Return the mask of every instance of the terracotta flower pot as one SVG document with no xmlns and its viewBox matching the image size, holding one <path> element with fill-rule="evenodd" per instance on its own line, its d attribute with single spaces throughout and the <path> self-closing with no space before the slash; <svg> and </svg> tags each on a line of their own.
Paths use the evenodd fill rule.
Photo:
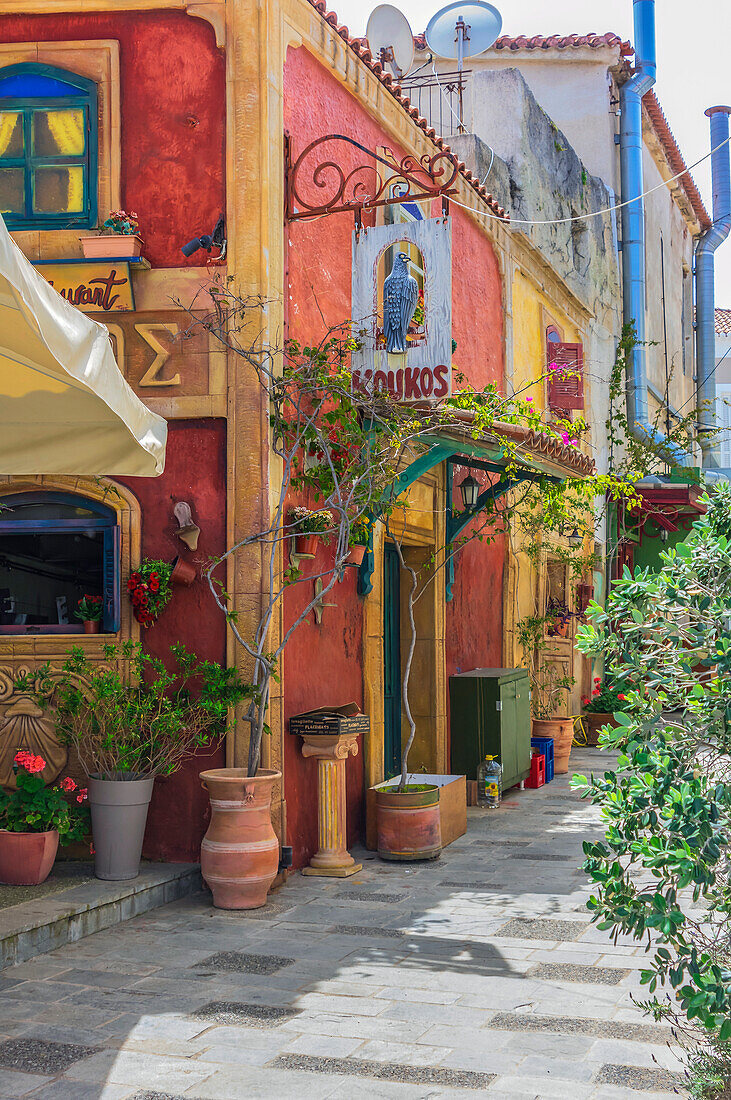
<svg viewBox="0 0 731 1100">
<path fill-rule="evenodd" d="M 569 761 L 573 738 L 573 720 L 569 718 L 553 718 L 549 719 L 532 719 L 532 737 L 553 737 L 554 745 L 554 774 L 566 774 L 569 769 Z"/>
<path fill-rule="evenodd" d="M 137 235 L 113 234 L 86 236 L 80 238 L 84 256 L 90 259 L 97 258 L 109 258 L 118 259 L 140 257 L 143 244 L 142 238 Z"/>
<path fill-rule="evenodd" d="M 84 620 L 83 623 L 84 634 L 98 634 L 100 631 L 100 620 Z"/>
<path fill-rule="evenodd" d="M 214 906 L 223 909 L 251 909 L 263 906 L 266 902 L 268 891 L 277 874 L 279 865 L 279 843 L 271 823 L 271 801 L 273 784 L 282 777 L 280 772 L 261 769 L 255 777 L 248 777 L 241 768 L 224 768 L 201 772 L 200 777 L 209 794 L 211 807 L 211 820 L 201 845 L 201 872 L 212 892 Z"/>
<path fill-rule="evenodd" d="M 319 535 L 309 533 L 307 534 L 300 534 L 295 536 L 295 553 L 301 556 L 311 557 L 315 557 L 317 549 Z"/>
<path fill-rule="evenodd" d="M 426 860 L 438 858 L 442 847 L 439 802 L 440 792 L 438 786 L 430 786 L 426 790 L 400 793 L 391 789 L 377 788 L 376 793 L 378 853 L 381 858 L 388 860 Z"/>
<path fill-rule="evenodd" d="M 0 882 L 9 885 L 38 885 L 44 882 L 49 875 L 55 860 L 60 836 L 56 830 L 35 833 L 29 832 L 17 833 L 0 829 Z"/>
<path fill-rule="evenodd" d="M 173 567 L 170 579 L 172 585 L 191 586 L 195 580 L 197 575 L 196 567 L 178 556 L 173 560 Z"/>
<path fill-rule="evenodd" d="M 356 544 L 350 548 L 347 561 L 355 565 L 359 566 L 361 565 L 366 552 L 367 547 L 364 545 L 360 545 Z"/>
<path fill-rule="evenodd" d="M 590 746 L 598 746 L 599 733 L 602 727 L 608 725 L 615 729 L 618 725 L 615 721 L 611 713 L 597 712 L 587 712 L 583 715 L 583 719 L 587 735 L 587 744 Z"/>
</svg>

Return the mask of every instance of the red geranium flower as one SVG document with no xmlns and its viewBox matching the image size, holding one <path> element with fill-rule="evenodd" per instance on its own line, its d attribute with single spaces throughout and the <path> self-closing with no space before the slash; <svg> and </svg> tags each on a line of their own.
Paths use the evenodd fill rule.
<svg viewBox="0 0 731 1100">
<path fill-rule="evenodd" d="M 46 761 L 41 756 L 28 753 L 26 759 L 21 765 L 31 774 L 35 774 L 43 771 L 46 766 Z"/>
<path fill-rule="evenodd" d="M 88 794 L 88 788 L 83 788 L 79 790 L 76 799 L 78 803 L 82 803 L 87 798 Z"/>
<path fill-rule="evenodd" d="M 626 695 L 622 694 L 618 694 L 617 698 L 622 701 L 626 700 Z"/>
<path fill-rule="evenodd" d="M 594 689 L 592 693 L 593 696 L 600 695 L 601 693 L 599 689 Z"/>
<path fill-rule="evenodd" d="M 71 792 L 77 789 L 77 785 L 72 778 L 67 776 L 60 783 L 61 789 L 67 792 Z"/>
</svg>

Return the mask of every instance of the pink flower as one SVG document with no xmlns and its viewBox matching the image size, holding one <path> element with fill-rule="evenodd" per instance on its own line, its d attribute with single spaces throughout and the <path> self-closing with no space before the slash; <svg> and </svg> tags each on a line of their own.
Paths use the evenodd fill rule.
<svg viewBox="0 0 731 1100">
<path fill-rule="evenodd" d="M 88 788 L 80 788 L 76 797 L 77 802 L 81 803 L 87 799 L 88 793 Z"/>
<path fill-rule="evenodd" d="M 531 397 L 527 397 L 526 400 L 527 403 L 532 403 L 534 399 Z"/>
<path fill-rule="evenodd" d="M 562 443 L 568 447 L 570 438 L 567 431 L 563 431 L 561 435 Z"/>
</svg>

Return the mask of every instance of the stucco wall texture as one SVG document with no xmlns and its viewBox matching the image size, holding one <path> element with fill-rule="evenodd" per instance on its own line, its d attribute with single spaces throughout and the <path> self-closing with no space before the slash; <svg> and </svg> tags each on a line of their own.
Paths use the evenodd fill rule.
<svg viewBox="0 0 731 1100">
<path fill-rule="evenodd" d="M 145 256 L 154 267 L 201 266 L 206 253 L 199 252 L 186 261 L 180 250 L 182 244 L 203 232 L 210 233 L 225 204 L 224 194 L 225 116 L 225 60 L 209 24 L 181 13 L 164 11 L 77 15 L 64 13 L 54 16 L 0 16 L 0 42 L 119 40 L 120 53 L 121 119 L 121 195 L 123 209 L 138 212 Z M 109 211 L 98 211 L 102 221 Z"/>
<path fill-rule="evenodd" d="M 362 601 L 357 597 L 355 569 L 347 569 L 344 581 L 329 594 L 320 627 L 311 615 L 292 638 L 284 658 L 285 718 L 313 707 L 354 701 L 363 706 Z M 453 363 L 477 389 L 492 381 L 501 387 L 504 381 L 502 295 L 500 267 L 489 241 L 458 207 L 451 207 L 453 251 L 453 335 L 458 344 Z M 293 222 L 288 227 L 287 261 L 288 273 L 287 304 L 289 335 L 300 340 L 320 339 L 327 327 L 347 321 L 351 312 L 351 244 L 354 222 L 348 214 L 335 214 L 319 220 Z M 389 147 L 399 160 L 405 153 L 351 95 L 304 47 L 288 50 L 284 80 L 284 123 L 291 136 L 294 160 L 309 142 L 330 132 L 351 136 L 368 148 Z M 473 545 L 463 552 L 456 567 L 455 599 L 448 605 L 446 631 L 446 672 L 500 663 L 502 631 L 502 581 L 504 548 L 501 542 Z M 295 866 L 301 866 L 316 848 L 316 761 L 302 759 L 299 740 L 286 734 L 285 754 L 288 842 L 293 845 Z M 363 799 L 363 751 L 348 760 L 348 843 L 362 835 Z M 367 160 L 363 154 L 339 145 L 326 146 L 318 161 L 337 153 L 337 159 L 351 169 Z M 304 585 L 289 592 L 285 605 L 286 623 L 291 622 L 307 595 Z M 333 550 L 320 549 L 314 572 Z M 426 216 L 439 213 L 439 203 Z"/>
</svg>

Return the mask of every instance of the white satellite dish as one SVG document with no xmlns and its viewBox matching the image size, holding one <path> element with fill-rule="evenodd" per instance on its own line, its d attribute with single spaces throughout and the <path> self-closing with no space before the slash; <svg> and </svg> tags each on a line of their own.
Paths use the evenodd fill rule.
<svg viewBox="0 0 731 1100">
<path fill-rule="evenodd" d="M 401 11 L 389 4 L 381 4 L 372 11 L 368 20 L 366 34 L 369 48 L 374 58 L 379 60 L 384 69 L 389 69 L 399 81 L 412 69 L 414 58 L 414 40 L 410 25 Z"/>
<path fill-rule="evenodd" d="M 496 8 L 483 0 L 458 0 L 440 9 L 429 22 L 425 34 L 427 44 L 432 53 L 445 58 L 457 58 L 458 70 L 462 70 L 464 58 L 481 54 L 494 44 L 502 28 L 502 17 Z"/>
</svg>

